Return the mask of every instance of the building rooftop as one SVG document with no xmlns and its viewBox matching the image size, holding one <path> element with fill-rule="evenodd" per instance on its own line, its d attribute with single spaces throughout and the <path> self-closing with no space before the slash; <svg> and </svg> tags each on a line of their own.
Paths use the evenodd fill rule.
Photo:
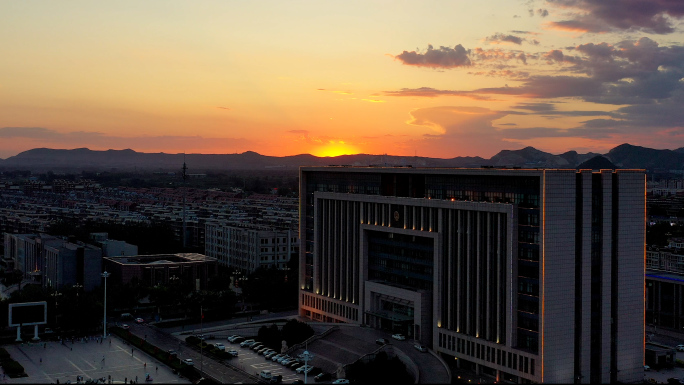
<svg viewBox="0 0 684 385">
<path fill-rule="evenodd" d="M 218 261 L 214 258 L 200 254 L 194 253 L 179 253 L 175 254 L 165 254 L 149 255 L 104 257 L 104 258 L 115 263 L 123 264 L 150 265 L 186 263 L 203 262 L 207 262 Z"/>
</svg>

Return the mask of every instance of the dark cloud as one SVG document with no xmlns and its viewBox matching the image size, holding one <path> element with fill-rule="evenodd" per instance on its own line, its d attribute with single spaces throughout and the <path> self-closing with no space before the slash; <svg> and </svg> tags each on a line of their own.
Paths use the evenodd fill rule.
<svg viewBox="0 0 684 385">
<path fill-rule="evenodd" d="M 551 112 L 556 110 L 555 104 L 549 103 L 519 103 L 511 108 L 527 110 L 534 112 Z"/>
<path fill-rule="evenodd" d="M 504 70 L 498 70 L 480 71 L 468 72 L 468 74 L 479 76 L 498 77 L 503 77 L 508 79 L 517 80 L 522 80 L 530 78 L 529 72 L 523 71 L 514 71 L 506 69 Z"/>
<path fill-rule="evenodd" d="M 501 33 L 497 33 L 493 35 L 486 38 L 485 41 L 496 44 L 501 43 L 510 43 L 514 44 L 521 45 L 525 39 L 512 35 L 508 35 Z"/>
<path fill-rule="evenodd" d="M 550 25 L 557 28 L 588 32 L 604 32 L 612 30 L 625 30 L 640 31 L 658 34 L 667 34 L 676 31 L 671 19 L 684 18 L 684 2 L 680 0 L 547 0 L 552 4 L 575 11 L 569 19 L 551 23 Z"/>
<path fill-rule="evenodd" d="M 220 106 L 216 108 L 226 110 L 232 110 L 230 108 L 226 107 L 220 107 Z"/>
<path fill-rule="evenodd" d="M 574 64 L 579 63 L 580 59 L 573 56 L 568 56 L 563 54 L 562 50 L 552 50 L 542 55 L 542 58 L 546 60 L 547 64 L 551 64 L 556 63 L 560 64 L 565 63 L 570 63 Z"/>
<path fill-rule="evenodd" d="M 471 91 L 473 93 L 483 95 L 494 94 L 511 95 L 515 95 L 533 98 L 546 98 L 599 96 L 603 90 L 603 85 L 590 78 L 570 76 L 532 76 L 521 85 L 516 87 L 508 87 L 482 88 Z"/>
<path fill-rule="evenodd" d="M 422 88 L 412 89 L 404 88 L 398 91 L 385 91 L 383 94 L 387 96 L 394 96 L 425 97 L 432 98 L 440 96 L 459 96 L 479 100 L 491 100 L 491 97 L 476 94 L 469 91 L 459 91 L 439 90 L 428 87 L 420 87 Z"/>
<path fill-rule="evenodd" d="M 432 45 L 428 45 L 427 50 L 423 52 L 411 51 L 404 51 L 400 54 L 394 57 L 400 60 L 403 64 L 422 67 L 437 68 L 453 68 L 467 66 L 471 66 L 471 61 L 469 57 L 470 51 L 465 49 L 462 45 L 458 44 L 453 48 L 441 46 L 436 50 Z"/>
<path fill-rule="evenodd" d="M 539 8 L 541 9 L 537 9 L 537 14 L 541 17 L 545 17 L 549 15 L 549 14 L 548 10 Z"/>
</svg>

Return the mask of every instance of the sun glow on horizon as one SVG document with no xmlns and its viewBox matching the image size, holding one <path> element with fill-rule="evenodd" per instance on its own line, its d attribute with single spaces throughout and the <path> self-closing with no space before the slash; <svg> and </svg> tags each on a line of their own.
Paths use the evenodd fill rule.
<svg viewBox="0 0 684 385">
<path fill-rule="evenodd" d="M 334 157 L 344 155 L 352 155 L 360 153 L 360 150 L 356 147 L 343 142 L 335 142 L 319 148 L 312 152 L 312 155 L 319 157 Z"/>
</svg>

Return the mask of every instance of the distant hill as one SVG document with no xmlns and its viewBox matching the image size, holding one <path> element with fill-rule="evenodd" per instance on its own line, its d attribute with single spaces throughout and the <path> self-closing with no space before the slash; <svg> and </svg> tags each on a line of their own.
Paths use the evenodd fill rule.
<svg viewBox="0 0 684 385">
<path fill-rule="evenodd" d="M 308 154 L 279 157 L 267 156 L 250 151 L 239 154 L 187 154 L 147 153 L 137 152 L 130 149 L 98 151 L 81 148 L 71 150 L 40 148 L 29 150 L 0 161 L 0 169 L 8 170 L 17 169 L 40 171 L 92 170 L 101 171 L 119 170 L 179 171 L 184 161 L 193 173 L 211 171 L 280 169 L 295 171 L 301 166 L 316 166 L 339 165 L 364 166 L 462 167 L 479 167 L 484 166 L 538 168 L 560 168 L 573 169 L 579 166 L 583 168 L 632 168 L 654 170 L 684 169 L 684 148 L 673 150 L 658 150 L 627 144 L 623 144 L 614 148 L 604 155 L 594 153 L 580 154 L 573 150 L 556 156 L 530 147 L 517 150 L 503 150 L 489 159 L 478 157 L 456 157 L 448 159 L 421 157 L 363 154 L 345 155 L 334 157 L 318 157 Z"/>
</svg>

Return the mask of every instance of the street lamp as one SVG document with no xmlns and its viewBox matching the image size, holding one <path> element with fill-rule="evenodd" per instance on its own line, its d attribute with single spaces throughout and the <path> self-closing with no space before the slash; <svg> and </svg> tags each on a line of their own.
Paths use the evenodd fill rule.
<svg viewBox="0 0 684 385">
<path fill-rule="evenodd" d="M 305 364 L 304 367 L 306 369 L 302 370 L 304 371 L 305 378 L 304 383 L 307 384 L 307 377 L 309 369 L 308 365 L 308 361 L 314 358 L 314 355 L 308 352 L 310 351 L 306 350 L 299 356 L 299 357 L 303 359 Z"/>
<path fill-rule="evenodd" d="M 106 271 L 100 275 L 104 278 L 104 308 L 103 329 L 103 338 L 105 339 L 107 338 L 106 323 L 107 323 L 106 318 L 106 309 L 107 303 L 106 305 L 107 296 L 106 291 L 107 293 L 107 279 L 111 274 Z"/>
</svg>

